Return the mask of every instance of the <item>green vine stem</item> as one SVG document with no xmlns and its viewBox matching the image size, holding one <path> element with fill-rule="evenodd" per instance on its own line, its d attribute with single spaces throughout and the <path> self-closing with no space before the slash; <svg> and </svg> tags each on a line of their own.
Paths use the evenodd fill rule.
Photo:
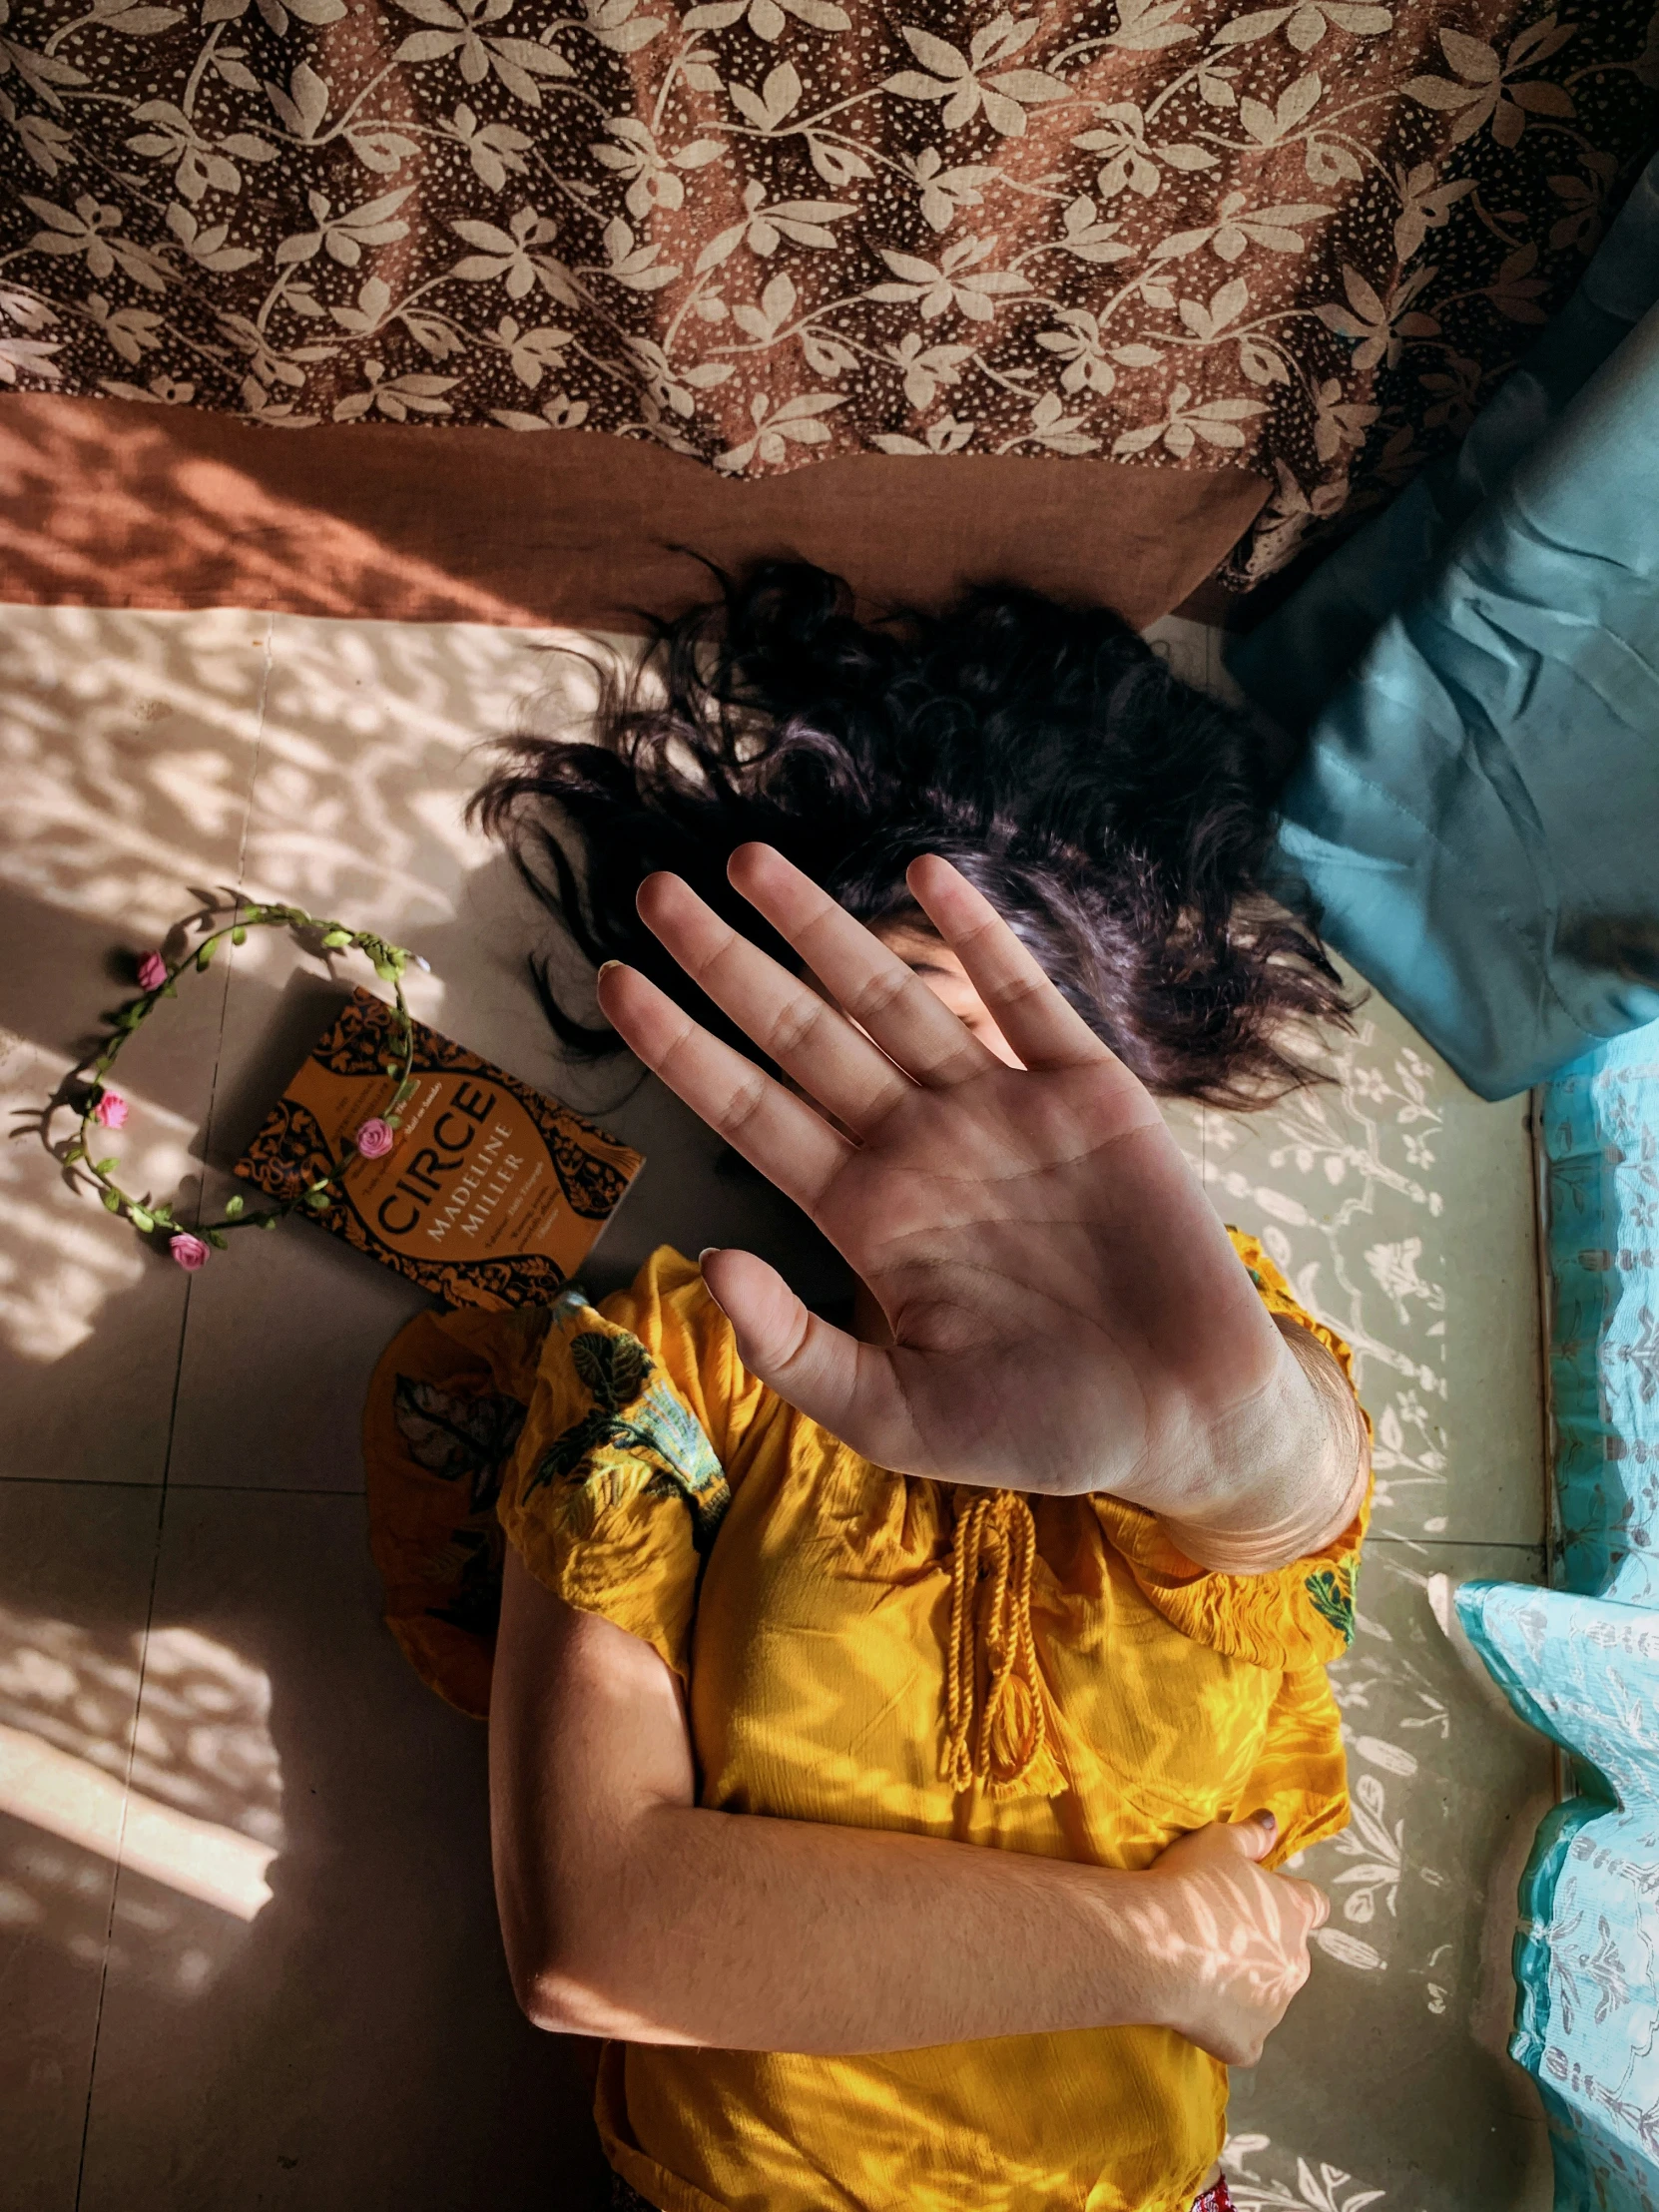
<svg viewBox="0 0 1659 2212">
<path fill-rule="evenodd" d="M 131 1222 L 139 1234 L 163 1241 L 178 1264 L 193 1272 L 207 1260 L 209 1247 L 225 1250 L 231 1231 L 251 1227 L 273 1230 L 295 1209 L 324 1209 L 354 1155 L 376 1156 L 388 1148 L 412 1090 L 413 1028 L 402 985 L 408 966 L 428 967 L 422 956 L 369 931 L 283 903 L 248 902 L 228 892 L 207 902 L 169 931 L 161 949 L 143 955 L 137 966 L 141 992 L 106 1017 L 109 1033 L 76 1071 L 90 1084 L 80 1102 L 79 1126 L 66 1144 L 53 1150 L 80 1186 L 97 1192 L 106 1210 Z M 291 1198 L 251 1213 L 242 1194 L 229 1197 L 218 1220 L 188 1230 L 177 1220 L 172 1202 L 135 1196 L 121 1184 L 119 1158 L 93 1156 L 102 1150 L 105 1132 L 125 1125 L 127 1102 L 108 1085 L 121 1053 L 188 972 L 207 972 L 222 944 L 243 945 L 251 928 L 284 928 L 324 958 L 339 952 L 359 952 L 393 989 L 392 1040 L 384 1067 L 396 1086 L 385 1114 L 363 1124 Z"/>
</svg>

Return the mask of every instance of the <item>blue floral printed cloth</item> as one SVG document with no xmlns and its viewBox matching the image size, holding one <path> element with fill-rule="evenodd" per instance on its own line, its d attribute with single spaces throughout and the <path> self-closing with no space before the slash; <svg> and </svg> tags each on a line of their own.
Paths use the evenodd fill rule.
<svg viewBox="0 0 1659 2212">
<path fill-rule="evenodd" d="M 1638 182 L 1573 300 L 1477 419 L 1457 455 L 1431 469 L 1228 656 L 1246 692 L 1309 747 L 1283 798 L 1282 853 L 1288 875 L 1304 878 L 1324 911 L 1323 931 L 1484 1097 L 1523 1090 L 1604 1038 L 1659 1019 L 1659 157 Z"/>
<path fill-rule="evenodd" d="M 1539 1095 L 1547 1162 L 1557 1528 L 1553 1589 L 1471 1582 L 1457 1593 L 1457 1609 L 1473 1643 L 1517 1712 L 1572 1755 L 1579 1790 L 1542 1823 L 1522 1881 L 1515 1960 L 1518 2000 L 1511 2054 L 1537 2079 L 1553 2131 L 1558 2212 L 1659 2212 L 1659 1024 L 1618 1039 L 1566 1069 Z"/>
<path fill-rule="evenodd" d="M 1659 2205 L 1659 1612 L 1610 1600 L 1512 1585 L 1470 1583 L 1457 1592 L 1458 1614 L 1515 1710 L 1574 1755 L 1580 1792 L 1545 1816 L 1519 1889 L 1520 1927 L 1513 1953 L 1518 1996 L 1510 2054 L 1536 2078 L 1551 2127 L 1556 2179 L 1555 2212 L 1655 2212 Z"/>
<path fill-rule="evenodd" d="M 1553 1297 L 1551 1371 L 1559 1544 L 1558 1583 L 1566 1589 L 1659 1608 L 1659 1025 L 1629 1034 L 1562 1072 L 1541 1094 Z"/>
</svg>

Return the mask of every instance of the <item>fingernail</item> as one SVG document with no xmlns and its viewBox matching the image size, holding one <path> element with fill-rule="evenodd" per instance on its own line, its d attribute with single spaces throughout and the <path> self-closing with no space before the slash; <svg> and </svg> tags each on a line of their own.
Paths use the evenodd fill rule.
<svg viewBox="0 0 1659 2212">
<path fill-rule="evenodd" d="M 717 1310 L 730 1322 L 730 1318 L 718 1295 L 704 1277 L 705 1292 Z M 699 1268 L 703 1271 L 709 1258 L 717 1254 L 721 1248 L 711 1246 L 703 1248 L 699 1255 Z"/>
<path fill-rule="evenodd" d="M 621 968 L 624 964 L 620 960 L 614 958 L 603 961 L 598 970 L 598 975 L 601 979 L 612 970 Z"/>
<path fill-rule="evenodd" d="M 1263 1809 L 1253 1817 L 1272 1835 L 1277 1833 L 1278 1825 L 1276 1817 L 1270 1809 Z"/>
</svg>

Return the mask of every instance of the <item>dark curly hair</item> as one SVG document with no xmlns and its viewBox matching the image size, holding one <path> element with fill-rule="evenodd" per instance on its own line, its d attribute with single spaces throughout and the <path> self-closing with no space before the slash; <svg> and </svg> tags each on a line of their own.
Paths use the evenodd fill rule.
<svg viewBox="0 0 1659 2212">
<path fill-rule="evenodd" d="M 596 739 L 575 744 L 525 736 L 501 742 L 502 763 L 472 802 L 471 817 L 506 842 L 524 878 L 591 963 L 619 957 L 644 970 L 713 1031 L 754 1052 L 638 920 L 635 895 L 647 873 L 672 868 L 746 934 L 796 966 L 793 954 L 726 881 L 728 855 L 749 839 L 772 843 L 866 924 L 899 917 L 925 924 L 904 883 L 907 864 L 924 852 L 946 855 L 993 902 L 1088 1023 L 1154 1092 L 1236 1107 L 1257 1105 L 1318 1077 L 1288 1032 L 1294 1016 L 1347 1023 L 1351 1008 L 1308 914 L 1288 911 L 1265 890 L 1275 832 L 1272 774 L 1263 740 L 1245 716 L 1184 683 L 1114 611 L 1062 605 L 1022 588 L 974 587 L 944 611 L 861 622 L 843 581 L 805 563 L 766 562 L 739 581 L 720 575 L 721 599 L 656 627 L 643 665 L 625 679 L 601 669 Z M 543 962 L 531 961 L 548 1017 L 565 1046 L 593 1055 L 617 1049 L 614 1031 L 586 1026 L 562 1006 Z"/>
</svg>

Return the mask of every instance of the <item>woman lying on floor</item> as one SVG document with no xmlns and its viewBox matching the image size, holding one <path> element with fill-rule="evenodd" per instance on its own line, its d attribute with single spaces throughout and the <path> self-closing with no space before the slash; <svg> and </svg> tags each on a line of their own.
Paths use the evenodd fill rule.
<svg viewBox="0 0 1659 2212">
<path fill-rule="evenodd" d="M 1227 2063 L 1253 2064 L 1304 1977 L 1324 1898 L 1277 1865 L 1348 1818 L 1338 1717 L 1323 1668 L 1347 1647 L 1370 1449 L 1340 1341 L 1303 1312 L 1253 1241 L 1222 1229 L 1149 1091 L 1239 1102 L 1308 1077 L 1283 1033 L 1287 1016 L 1343 1012 L 1317 940 L 1260 898 L 1269 802 L 1249 729 L 1178 684 L 1115 619 L 1000 593 L 897 636 L 855 626 L 822 578 L 789 570 L 668 636 L 665 702 L 610 700 L 598 748 L 521 748 L 483 800 L 497 829 L 552 835 L 553 897 L 602 972 L 599 1006 L 617 1036 L 824 1229 L 858 1281 L 853 1335 L 808 1312 L 775 1270 L 740 1250 L 656 1254 L 632 1290 L 592 1307 L 421 1318 L 388 1351 L 368 1410 L 371 1499 L 400 1638 L 431 1680 L 466 1703 L 497 1520 L 507 1539 L 490 1708 L 493 1823 L 502 1930 L 521 2002 L 546 2027 L 605 2037 L 597 2116 L 624 2202 L 672 2212 L 1177 2212 L 1222 2205 Z"/>
</svg>

